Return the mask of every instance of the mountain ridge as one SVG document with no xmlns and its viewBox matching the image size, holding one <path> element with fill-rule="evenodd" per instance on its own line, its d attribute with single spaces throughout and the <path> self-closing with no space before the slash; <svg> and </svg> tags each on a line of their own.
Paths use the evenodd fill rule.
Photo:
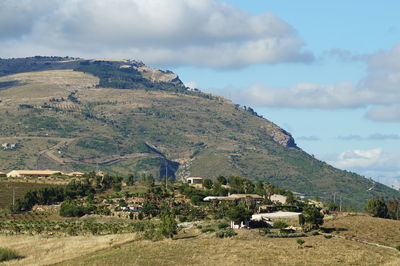
<svg viewBox="0 0 400 266">
<path fill-rule="evenodd" d="M 261 117 L 250 107 L 242 107 L 222 97 L 187 88 L 175 73 L 150 68 L 136 60 L 92 60 L 56 57 L 33 57 L 20 59 L 0 59 L 0 121 L 3 126 L 0 130 L 0 140 L 17 144 L 15 150 L 0 150 L 0 162 L 4 170 L 26 167 L 34 169 L 56 167 L 60 170 L 76 170 L 85 171 L 97 169 L 119 174 L 151 172 L 158 178 L 165 176 L 181 179 L 191 175 L 215 178 L 219 175 L 238 175 L 266 182 L 310 196 L 319 196 L 326 200 L 330 199 L 333 193 L 341 194 L 345 202 L 360 207 L 363 201 L 373 196 L 395 197 L 399 195 L 397 191 L 350 172 L 339 170 L 314 158 L 297 147 L 293 138 L 290 134 L 273 123 Z"/>
</svg>

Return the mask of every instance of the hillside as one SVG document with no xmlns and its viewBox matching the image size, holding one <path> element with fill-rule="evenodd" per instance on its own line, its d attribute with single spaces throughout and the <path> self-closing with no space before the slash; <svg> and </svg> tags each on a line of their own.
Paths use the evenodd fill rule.
<svg viewBox="0 0 400 266">
<path fill-rule="evenodd" d="M 250 108 L 243 108 L 221 97 L 186 88 L 173 72 L 152 69 L 137 61 L 127 60 L 90 60 L 54 57 L 33 57 L 35 58 L 0 59 L 0 143 L 4 144 L 0 150 L 0 172 L 15 169 L 53 169 L 69 171 L 85 171 L 97 169 L 112 173 L 121 174 L 149 172 L 160 178 L 166 174 L 176 179 L 194 176 L 215 177 L 219 175 L 238 175 L 256 180 L 268 181 L 277 186 L 313 196 L 329 199 L 334 191 L 343 196 L 344 202 L 359 207 L 371 196 L 398 197 L 398 192 L 383 185 L 349 172 L 338 170 L 314 158 L 298 148 L 290 134 L 271 122 L 259 116 Z"/>
</svg>

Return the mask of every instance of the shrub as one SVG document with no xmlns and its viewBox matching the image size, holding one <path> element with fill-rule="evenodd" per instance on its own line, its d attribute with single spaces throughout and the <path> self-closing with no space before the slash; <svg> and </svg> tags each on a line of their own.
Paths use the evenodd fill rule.
<svg viewBox="0 0 400 266">
<path fill-rule="evenodd" d="M 7 248 L 1 248 L 0 246 L 0 262 L 8 261 L 9 260 L 21 258 L 21 256 L 15 251 L 11 249 Z"/>
<path fill-rule="evenodd" d="M 260 235 L 266 236 L 265 235 L 269 233 L 270 233 L 270 229 L 266 227 L 262 228 L 260 228 L 259 231 Z"/>
<path fill-rule="evenodd" d="M 398 246 L 394 247 L 399 251 L 400 251 L 400 245 Z"/>
<path fill-rule="evenodd" d="M 162 218 L 162 222 L 160 225 L 160 231 L 163 236 L 171 238 L 173 237 L 173 235 L 177 234 L 177 224 L 174 217 L 171 215 L 167 215 Z"/>
<path fill-rule="evenodd" d="M 222 222 L 218 224 L 218 228 L 220 229 L 224 229 L 229 227 L 229 224 L 225 222 Z"/>
<path fill-rule="evenodd" d="M 327 234 L 323 236 L 327 239 L 331 239 L 333 236 L 331 234 Z"/>
<path fill-rule="evenodd" d="M 216 232 L 216 237 L 221 238 L 226 238 L 235 236 L 236 234 L 234 230 L 230 228 L 226 228 L 228 229 L 221 230 Z"/>
<path fill-rule="evenodd" d="M 201 231 L 202 233 L 215 232 L 215 229 L 213 228 L 205 228 L 201 229 Z"/>
<path fill-rule="evenodd" d="M 305 242 L 303 239 L 297 239 L 296 242 L 299 246 L 300 249 Z"/>
<path fill-rule="evenodd" d="M 269 233 L 265 234 L 266 237 L 273 238 L 291 238 L 300 237 L 304 237 L 307 235 L 303 233 Z"/>
<path fill-rule="evenodd" d="M 286 228 L 288 226 L 287 223 L 286 223 L 282 221 L 277 221 L 273 223 L 273 225 L 275 228 L 282 229 Z"/>
</svg>

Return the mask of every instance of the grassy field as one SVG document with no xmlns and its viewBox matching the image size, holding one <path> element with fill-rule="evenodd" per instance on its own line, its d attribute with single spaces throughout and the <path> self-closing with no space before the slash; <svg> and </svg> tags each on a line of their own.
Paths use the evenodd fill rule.
<svg viewBox="0 0 400 266">
<path fill-rule="evenodd" d="M 324 223 L 324 227 L 331 230 L 335 230 L 335 234 L 348 238 L 360 240 L 375 243 L 392 247 L 400 246 L 400 220 L 393 220 L 378 218 L 367 216 L 346 216 L 333 219 L 329 219 Z"/>
<path fill-rule="evenodd" d="M 61 263 L 61 265 L 374 265 L 398 262 L 399 256 L 398 252 L 366 245 L 342 239 L 327 239 L 322 236 L 307 237 L 303 248 L 299 248 L 296 239 L 272 239 L 259 236 L 254 232 L 244 231 L 232 239 L 216 239 L 212 236 L 204 238 L 176 240 L 166 240 L 158 242 L 144 241 L 137 241 L 124 245 L 117 249 L 110 249 L 106 251 L 97 252 L 89 256 Z"/>
<path fill-rule="evenodd" d="M 3 265 L 48 265 L 61 262 L 70 259 L 88 255 L 90 253 L 120 245 L 120 244 L 132 241 L 137 238 L 135 234 L 120 234 L 118 235 L 96 236 L 57 237 L 25 236 L 21 235 L 17 236 L 10 236 L 0 235 L 0 247 L 6 247 L 16 250 L 24 259 L 9 261 Z"/>
<path fill-rule="evenodd" d="M 70 236 L 66 237 L 43 235 L 0 235 L 0 247 L 10 248 L 17 251 L 24 259 L 10 261 L 7 265 L 129 265 L 394 265 L 400 265 L 400 254 L 397 250 L 354 241 L 355 239 L 395 247 L 399 242 L 399 221 L 394 221 L 362 216 L 345 216 L 326 220 L 324 230 L 335 229 L 328 234 L 333 235 L 331 239 L 323 235 L 319 235 L 296 238 L 270 238 L 260 235 L 257 229 L 248 230 L 244 229 L 236 230 L 238 234 L 231 238 L 220 239 L 215 237 L 215 232 L 201 233 L 199 229 L 193 228 L 182 231 L 172 240 L 153 241 L 145 240 L 138 233 L 98 236 Z M 300 247 L 296 241 L 300 238 L 306 242 Z"/>
</svg>

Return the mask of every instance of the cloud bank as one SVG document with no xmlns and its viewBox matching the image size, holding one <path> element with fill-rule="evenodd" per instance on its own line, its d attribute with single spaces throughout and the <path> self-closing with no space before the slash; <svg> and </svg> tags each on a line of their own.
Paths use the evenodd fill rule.
<svg viewBox="0 0 400 266">
<path fill-rule="evenodd" d="M 369 150 L 351 150 L 340 153 L 335 159 L 329 161 L 329 163 L 338 168 L 353 171 L 361 174 L 367 176 L 378 178 L 382 178 L 382 180 L 396 180 L 392 177 L 399 176 L 400 178 L 400 153 L 389 153 L 380 148 L 377 148 Z"/>
<path fill-rule="evenodd" d="M 30 56 L 34 54 L 49 54 L 91 57 L 111 57 L 140 59 L 150 64 L 169 65 L 196 65 L 220 68 L 230 68 L 241 67 L 252 64 L 271 64 L 283 62 L 307 62 L 313 60 L 312 54 L 302 51 L 304 44 L 291 26 L 271 12 L 252 15 L 232 5 L 214 0 L 99 0 L 95 1 L 79 0 L 3 0 L 0 4 L 0 57 Z"/>
<path fill-rule="evenodd" d="M 290 87 L 271 87 L 264 84 L 256 83 L 242 90 L 236 90 L 233 94 L 233 99 L 244 104 L 265 107 L 305 108 L 326 109 L 363 108 L 368 109 L 365 115 L 366 118 L 374 121 L 395 122 L 400 122 L 400 42 L 391 49 L 386 51 L 381 51 L 369 56 L 356 56 L 343 54 L 351 60 L 364 61 L 367 65 L 367 75 L 356 84 L 349 82 L 344 82 L 329 84 L 319 84 L 303 82 Z"/>
</svg>

